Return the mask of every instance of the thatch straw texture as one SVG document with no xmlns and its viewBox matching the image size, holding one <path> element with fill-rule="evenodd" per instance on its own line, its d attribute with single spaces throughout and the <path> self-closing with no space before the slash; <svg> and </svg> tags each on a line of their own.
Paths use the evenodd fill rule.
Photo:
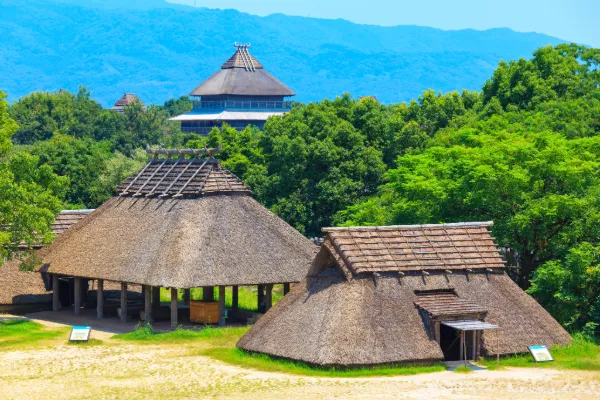
<svg viewBox="0 0 600 400">
<path fill-rule="evenodd" d="M 174 200 L 137 198 L 113 198 L 107 201 L 88 218 L 61 236 L 40 254 L 46 265 L 40 270 L 62 275 L 95 278 L 164 287 L 186 288 L 217 285 L 240 285 L 297 282 L 303 278 L 317 249 L 315 245 L 286 223 L 246 194 L 217 194 L 198 198 Z"/>
<path fill-rule="evenodd" d="M 450 275 L 439 273 L 426 276 L 408 275 L 401 277 L 384 274 L 379 278 L 361 277 L 347 282 L 337 268 L 323 270 L 310 286 L 306 281 L 298 285 L 281 301 L 263 316 L 238 343 L 239 348 L 319 365 L 335 365 L 354 366 L 437 359 L 443 359 L 442 351 L 433 336 L 432 327 L 414 304 L 418 299 L 414 290 L 452 289 L 462 298 L 475 302 L 487 310 L 487 322 L 501 325 L 498 331 L 489 330 L 483 333 L 482 352 L 489 355 L 527 352 L 527 346 L 541 344 L 549 346 L 568 343 L 570 338 L 567 332 L 533 299 L 525 293 L 504 273 L 457 273 Z"/>
<path fill-rule="evenodd" d="M 0 304 L 11 305 L 46 303 L 52 301 L 52 291 L 48 290 L 50 283 L 45 281 L 46 277 L 41 274 L 34 272 L 27 272 L 20 270 L 21 262 L 18 260 L 13 260 L 5 263 L 3 267 L 0 267 Z M 72 226 L 90 214 L 94 210 L 64 210 L 57 217 L 51 228 L 56 235 L 60 235 Z"/>
<path fill-rule="evenodd" d="M 434 336 L 433 321 L 459 317 L 475 318 L 485 314 L 486 321 L 501 326 L 498 331 L 484 331 L 482 338 L 482 352 L 489 355 L 526 352 L 529 345 L 543 344 L 549 346 L 568 343 L 571 337 L 538 303 L 519 288 L 505 273 L 503 269 L 456 269 L 451 273 L 445 269 L 430 268 L 425 272 L 417 270 L 402 270 L 367 273 L 348 267 L 348 254 L 338 251 L 330 232 L 314 261 L 306 279 L 256 323 L 238 343 L 238 348 L 318 365 L 357 366 L 443 359 L 444 355 Z M 419 238 L 419 232 L 429 228 L 412 226 L 411 231 Z M 436 246 L 432 244 L 431 251 L 442 254 Z M 444 229 L 463 229 L 446 225 Z M 376 260 L 372 260 L 372 265 L 378 265 Z"/>
<path fill-rule="evenodd" d="M 0 267 L 0 304 L 8 305 L 34 304 L 51 302 L 52 298 L 52 291 L 48 290 L 50 288 L 49 283 L 44 281 L 45 277 L 41 274 L 34 272 L 27 272 L 20 270 L 21 262 L 18 260 L 11 260 Z"/>
</svg>

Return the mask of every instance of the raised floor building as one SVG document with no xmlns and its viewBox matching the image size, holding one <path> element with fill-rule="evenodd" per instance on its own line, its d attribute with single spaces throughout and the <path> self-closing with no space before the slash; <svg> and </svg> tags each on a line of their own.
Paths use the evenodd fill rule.
<svg viewBox="0 0 600 400">
<path fill-rule="evenodd" d="M 282 115 L 290 110 L 293 103 L 285 98 L 296 95 L 292 90 L 264 69 L 257 59 L 248 52 L 249 44 L 235 44 L 236 52 L 223 64 L 219 70 L 193 90 L 189 95 L 196 97 L 192 111 L 170 119 L 181 122 L 181 128 L 183 132 L 205 135 L 214 127 L 221 127 L 224 122 L 240 131 L 250 124 L 262 128 L 269 116 Z"/>
</svg>

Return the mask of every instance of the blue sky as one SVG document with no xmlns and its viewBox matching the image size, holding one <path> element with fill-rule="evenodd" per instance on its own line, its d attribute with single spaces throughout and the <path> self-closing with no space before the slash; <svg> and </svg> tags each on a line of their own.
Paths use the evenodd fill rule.
<svg viewBox="0 0 600 400">
<path fill-rule="evenodd" d="M 382 25 L 417 25 L 434 27 L 444 29 L 485 29 L 497 27 L 509 27 L 516 31 L 527 32 L 534 31 L 585 44 L 600 47 L 600 0 L 420 0 L 290 0 L 166 0 L 171 2 L 213 8 L 231 8 L 257 15 L 266 15 L 276 13 L 323 18 L 342 18 L 358 23 Z"/>
</svg>

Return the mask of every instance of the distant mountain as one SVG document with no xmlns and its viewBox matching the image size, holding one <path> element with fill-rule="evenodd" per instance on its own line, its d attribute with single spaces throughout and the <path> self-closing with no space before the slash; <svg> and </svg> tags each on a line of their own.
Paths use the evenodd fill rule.
<svg viewBox="0 0 600 400">
<path fill-rule="evenodd" d="M 186 94 L 216 70 L 234 51 L 233 42 L 252 42 L 251 53 L 273 74 L 298 93 L 296 99 L 302 101 L 319 100 L 348 92 L 355 96 L 372 95 L 385 102 L 396 102 L 416 97 L 428 87 L 443 91 L 480 88 L 500 60 L 527 57 L 539 46 L 562 43 L 560 39 L 536 33 L 520 33 L 507 29 L 447 31 L 419 26 L 382 27 L 356 24 L 343 20 L 330 20 L 287 16 L 279 14 L 259 17 L 232 10 L 215 10 L 171 4 L 160 0 L 90 0 L 81 5 L 81 0 L 1 0 L 0 5 L 0 87 L 13 100 L 35 90 L 77 89 L 80 84 L 92 90 L 92 95 L 106 106 L 113 103 L 125 92 L 134 92 L 146 103 L 161 103 L 170 98 Z"/>
</svg>

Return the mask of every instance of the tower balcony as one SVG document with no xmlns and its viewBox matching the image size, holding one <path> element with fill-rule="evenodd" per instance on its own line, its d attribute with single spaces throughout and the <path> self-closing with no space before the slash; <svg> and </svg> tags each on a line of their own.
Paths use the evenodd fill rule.
<svg viewBox="0 0 600 400">
<path fill-rule="evenodd" d="M 233 100 L 209 101 L 193 100 L 193 110 L 229 110 L 234 109 L 238 110 L 269 111 L 289 111 L 292 107 L 292 101 L 272 101 L 250 100 Z"/>
</svg>

